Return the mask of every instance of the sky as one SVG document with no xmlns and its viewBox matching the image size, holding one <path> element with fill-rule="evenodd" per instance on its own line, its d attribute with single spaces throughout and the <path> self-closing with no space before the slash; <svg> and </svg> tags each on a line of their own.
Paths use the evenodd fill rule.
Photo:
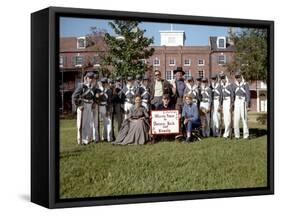
<svg viewBox="0 0 281 216">
<path fill-rule="evenodd" d="M 185 41 L 185 45 L 189 45 L 193 46 L 198 45 L 202 46 L 203 45 L 208 45 L 208 40 L 210 36 L 227 36 L 228 27 L 213 26 L 199 25 L 177 24 L 175 23 L 171 26 L 171 23 L 142 22 L 139 25 L 141 29 L 146 29 L 145 36 L 150 37 L 154 37 L 154 45 L 160 45 L 160 35 L 159 31 L 164 30 L 171 30 L 171 27 L 175 30 L 181 30 L 185 31 L 186 40 Z M 84 36 L 90 33 L 90 27 L 96 27 L 100 29 L 105 29 L 108 33 L 113 34 L 111 27 L 107 23 L 112 20 L 100 19 L 78 18 L 64 17 L 60 17 L 60 37 L 75 37 Z"/>
</svg>

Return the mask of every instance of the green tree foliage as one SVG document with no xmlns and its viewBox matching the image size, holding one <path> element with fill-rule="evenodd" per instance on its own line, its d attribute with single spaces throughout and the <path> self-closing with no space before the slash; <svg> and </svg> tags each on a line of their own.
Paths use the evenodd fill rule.
<svg viewBox="0 0 281 216">
<path fill-rule="evenodd" d="M 148 68 L 147 64 L 141 60 L 148 59 L 154 53 L 154 49 L 149 47 L 153 42 L 154 38 L 148 38 L 144 36 L 145 30 L 139 29 L 139 21 L 128 21 L 116 20 L 109 23 L 115 34 L 113 35 L 106 33 L 104 38 L 108 51 L 108 52 L 103 58 L 103 64 L 112 66 L 112 77 L 121 76 L 125 77 L 130 76 L 134 76 L 138 74 L 145 74 Z"/>
<path fill-rule="evenodd" d="M 267 33 L 266 29 L 256 29 L 253 28 L 249 29 L 245 29 L 240 32 L 236 33 L 230 31 L 229 34 L 230 38 L 233 42 L 235 46 L 236 50 L 234 57 L 234 61 L 228 64 L 227 67 L 230 72 L 234 72 L 240 70 L 245 79 L 251 81 L 257 80 L 261 80 L 266 81 L 267 77 L 268 63 L 267 40 Z"/>
</svg>

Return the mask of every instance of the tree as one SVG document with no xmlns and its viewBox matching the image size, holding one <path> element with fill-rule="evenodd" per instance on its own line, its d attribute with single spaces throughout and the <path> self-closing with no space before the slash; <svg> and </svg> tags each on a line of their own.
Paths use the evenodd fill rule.
<svg viewBox="0 0 281 216">
<path fill-rule="evenodd" d="M 140 29 L 138 25 L 141 22 L 135 21 L 130 21 L 114 20 L 113 22 L 109 22 L 109 24 L 114 31 L 115 35 L 111 35 L 107 32 L 104 39 L 105 40 L 108 52 L 102 57 L 102 61 L 104 65 L 108 65 L 112 66 L 112 77 L 121 76 L 125 77 L 130 76 L 134 76 L 138 74 L 144 75 L 148 68 L 148 67 L 144 60 L 149 58 L 154 52 L 154 48 L 149 47 L 153 42 L 154 38 L 148 38 L 144 36 L 145 30 Z"/>
<path fill-rule="evenodd" d="M 228 71 L 233 72 L 240 70 L 244 78 L 251 81 L 257 80 L 261 80 L 266 81 L 267 77 L 268 54 L 267 51 L 267 33 L 266 29 L 258 29 L 250 28 L 252 29 L 247 29 L 240 31 L 242 32 L 235 33 L 231 31 L 229 33 L 230 40 L 234 43 L 236 50 L 234 55 L 234 59 L 231 63 L 227 64 Z"/>
</svg>

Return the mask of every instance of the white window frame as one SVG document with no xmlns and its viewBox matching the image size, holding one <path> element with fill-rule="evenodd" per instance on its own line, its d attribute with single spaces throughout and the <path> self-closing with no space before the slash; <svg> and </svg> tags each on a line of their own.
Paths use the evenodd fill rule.
<svg viewBox="0 0 281 216">
<path fill-rule="evenodd" d="M 190 66 L 191 64 L 191 59 L 184 59 L 184 66 Z M 189 62 L 187 65 L 185 61 L 188 60 Z"/>
<path fill-rule="evenodd" d="M 172 58 L 170 58 L 169 61 L 169 66 L 175 66 L 176 64 L 176 59 Z M 171 60 L 175 61 L 173 62 L 175 63 L 171 64 Z"/>
<path fill-rule="evenodd" d="M 83 63 L 81 64 L 77 64 L 77 58 L 80 58 L 78 57 L 82 58 L 82 62 L 83 62 L 84 56 L 77 55 L 76 57 L 75 55 L 75 67 L 82 67 Z"/>
<path fill-rule="evenodd" d="M 198 60 L 198 66 L 204 66 L 205 64 L 205 59 L 199 59 Z M 201 64 L 199 62 L 201 60 L 204 62 Z"/>
<path fill-rule="evenodd" d="M 86 47 L 86 37 L 77 37 L 77 49 L 85 49 Z M 81 45 L 80 47 L 79 40 L 83 39 L 84 41 L 84 46 L 82 47 Z"/>
<path fill-rule="evenodd" d="M 64 67 L 64 56 L 60 56 L 59 63 L 60 63 L 60 67 Z"/>
<path fill-rule="evenodd" d="M 156 57 L 156 58 L 153 59 L 153 66 L 160 66 L 160 59 Z M 155 60 L 158 60 L 158 64 L 155 64 Z"/>
<path fill-rule="evenodd" d="M 173 70 L 169 70 L 165 72 L 165 79 L 170 82 L 174 80 L 175 78 L 175 73 L 174 75 Z M 169 74 L 170 79 L 168 79 L 168 72 Z"/>
<path fill-rule="evenodd" d="M 224 55 L 219 55 L 218 58 L 218 63 L 219 65 L 223 65 L 226 64 L 226 56 Z M 222 64 L 220 61 L 220 57 L 224 57 L 223 62 Z"/>
<path fill-rule="evenodd" d="M 198 73 L 198 76 L 202 78 L 205 77 L 205 71 L 203 69 L 199 69 L 197 73 Z M 202 71 L 203 72 L 203 76 L 201 77 L 199 72 Z"/>
<path fill-rule="evenodd" d="M 100 64 L 93 64 L 94 67 L 100 67 Z M 93 56 L 93 59 L 96 57 L 100 57 L 97 55 L 96 56 Z M 95 61 L 93 60 L 93 61 Z M 93 62 L 94 63 L 94 62 Z"/>
<path fill-rule="evenodd" d="M 141 59 L 139 60 L 145 64 L 147 64 L 147 60 L 145 59 Z"/>
<path fill-rule="evenodd" d="M 168 44 L 175 44 L 176 42 L 176 37 L 174 36 L 171 36 L 167 37 L 167 40 Z"/>
<path fill-rule="evenodd" d="M 217 37 L 217 48 L 221 49 L 225 49 L 226 47 L 226 37 Z M 219 44 L 220 46 L 219 41 L 223 39 L 224 41 L 224 46 L 223 47 L 219 46 Z"/>
<path fill-rule="evenodd" d="M 189 69 L 187 70 L 185 70 L 185 72 L 184 76 L 185 80 L 189 77 L 193 76 L 191 74 L 191 70 Z"/>
</svg>

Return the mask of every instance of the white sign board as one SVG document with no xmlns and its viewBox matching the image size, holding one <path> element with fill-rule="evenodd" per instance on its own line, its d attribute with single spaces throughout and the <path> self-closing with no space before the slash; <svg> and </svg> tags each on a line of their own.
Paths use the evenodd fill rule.
<svg viewBox="0 0 281 216">
<path fill-rule="evenodd" d="M 177 110 L 155 110 L 151 111 L 151 124 L 152 134 L 178 134 L 179 132 L 179 111 Z"/>
</svg>

